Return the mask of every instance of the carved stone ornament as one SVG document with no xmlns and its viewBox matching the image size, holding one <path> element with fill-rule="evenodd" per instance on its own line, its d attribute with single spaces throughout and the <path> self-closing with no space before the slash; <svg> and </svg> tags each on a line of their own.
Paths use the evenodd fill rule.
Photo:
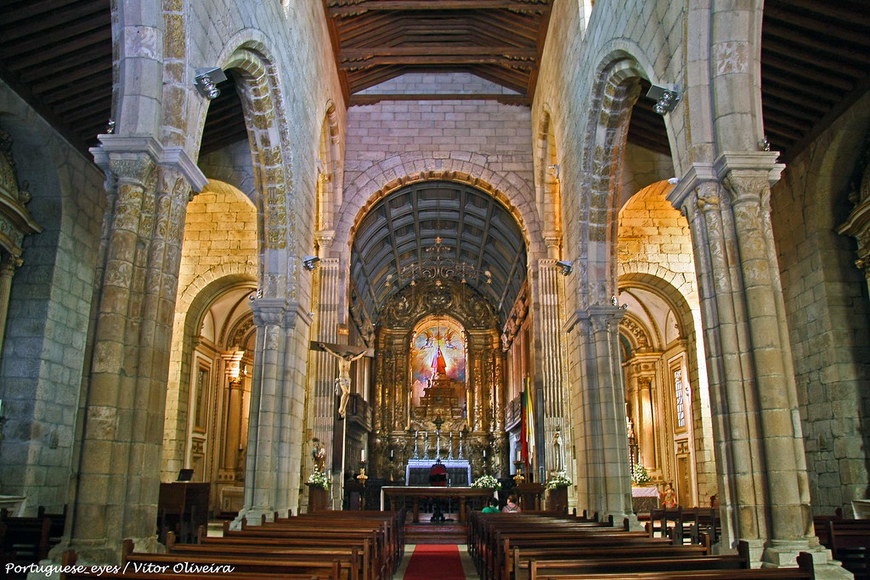
<svg viewBox="0 0 870 580">
<path fill-rule="evenodd" d="M 837 229 L 839 234 L 853 236 L 857 241 L 857 259 L 854 265 L 864 270 L 870 283 L 870 142 L 865 147 L 864 154 L 858 164 L 853 181 L 852 190 L 849 196 L 850 201 L 854 204 L 854 208 L 844 224 Z"/>
<path fill-rule="evenodd" d="M 21 257 L 23 240 L 26 235 L 41 232 L 42 228 L 34 220 L 25 206 L 30 200 L 30 193 L 20 186 L 12 152 L 12 139 L 10 135 L 0 130 L 0 246 L 13 256 Z"/>
<path fill-rule="evenodd" d="M 459 283 L 448 283 L 440 285 L 430 282 L 423 282 L 413 286 L 407 286 L 401 290 L 386 304 L 380 319 L 380 325 L 387 328 L 400 328 L 412 326 L 414 322 L 426 315 L 448 314 L 457 319 L 469 330 L 495 328 L 498 324 L 497 315 L 486 299 L 469 286 Z"/>
</svg>

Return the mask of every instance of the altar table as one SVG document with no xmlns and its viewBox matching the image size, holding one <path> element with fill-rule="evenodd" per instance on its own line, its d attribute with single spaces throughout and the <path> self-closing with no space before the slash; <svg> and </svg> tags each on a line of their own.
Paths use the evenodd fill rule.
<svg viewBox="0 0 870 580">
<path fill-rule="evenodd" d="M 405 507 L 407 499 L 412 501 L 412 508 L 413 522 L 419 522 L 419 505 L 421 499 L 432 498 L 442 498 L 457 499 L 459 508 L 458 516 L 460 524 L 466 522 L 467 502 L 470 498 L 489 498 L 494 496 L 494 490 L 485 488 L 457 487 L 401 486 L 383 486 L 381 490 L 381 505 L 386 509 L 386 499 L 390 500 L 391 509 Z"/>
</svg>

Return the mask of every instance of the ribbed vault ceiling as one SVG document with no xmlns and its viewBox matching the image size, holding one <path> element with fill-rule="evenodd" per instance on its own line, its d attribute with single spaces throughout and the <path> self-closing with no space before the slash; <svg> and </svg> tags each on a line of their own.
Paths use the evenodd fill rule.
<svg viewBox="0 0 870 580">
<path fill-rule="evenodd" d="M 355 231 L 351 258 L 352 308 L 358 320 L 368 320 L 375 324 L 382 307 L 393 293 L 417 280 L 423 280 L 439 270 L 446 282 L 463 280 L 488 299 L 504 321 L 526 278 L 526 244 L 520 227 L 510 212 L 490 194 L 464 184 L 432 181 L 408 186 L 389 195 L 375 204 L 361 220 Z"/>
</svg>

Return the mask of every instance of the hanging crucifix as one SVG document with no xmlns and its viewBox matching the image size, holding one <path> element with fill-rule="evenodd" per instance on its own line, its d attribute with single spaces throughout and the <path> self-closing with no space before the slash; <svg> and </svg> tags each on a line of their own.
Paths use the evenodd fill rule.
<svg viewBox="0 0 870 580">
<path fill-rule="evenodd" d="M 311 349 L 326 352 L 335 357 L 338 361 L 338 376 L 335 380 L 336 392 L 341 396 L 338 410 L 340 418 L 345 419 L 347 405 L 350 397 L 350 389 L 351 385 L 350 368 L 352 362 L 366 356 L 372 356 L 368 348 L 350 345 L 335 344 L 322 342 L 311 342 Z"/>
</svg>

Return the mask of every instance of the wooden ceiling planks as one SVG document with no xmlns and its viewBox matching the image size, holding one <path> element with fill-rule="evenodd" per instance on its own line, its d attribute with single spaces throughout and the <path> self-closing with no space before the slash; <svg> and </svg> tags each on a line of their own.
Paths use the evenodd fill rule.
<svg viewBox="0 0 870 580">
<path fill-rule="evenodd" d="M 525 104 L 530 104 L 542 47 L 540 41 L 541 27 L 546 25 L 552 0 L 507 1 L 503 0 L 441 0 L 437 2 L 409 0 L 364 0 L 353 2 L 325 0 L 324 7 L 333 24 L 330 28 L 337 36 L 332 43 L 338 46 L 337 63 L 347 89 L 345 98 L 349 105 L 360 101 L 355 96 L 366 89 L 408 72 L 468 72 L 517 92 L 525 97 Z"/>
<path fill-rule="evenodd" d="M 468 72 L 518 94 L 489 93 L 478 97 L 529 106 L 535 90 L 539 61 L 546 36 L 551 0 L 323 0 L 342 87 L 349 105 L 408 98 L 402 95 L 371 95 L 362 92 L 408 72 Z M 780 151 L 788 162 L 833 119 L 870 88 L 870 12 L 867 1 L 765 0 L 762 32 L 761 77 L 763 119 L 772 149 Z M 0 76 L 82 152 L 94 145 L 112 115 L 112 76 L 111 0 L 6 0 L 0 4 Z M 247 137 L 238 98 L 231 84 L 209 108 L 209 127 L 203 138 L 203 152 Z M 669 147 L 663 119 L 652 111 L 651 100 L 641 97 L 633 110 L 628 142 L 669 155 Z M 442 99 L 468 99 L 467 95 L 437 95 Z"/>
</svg>

